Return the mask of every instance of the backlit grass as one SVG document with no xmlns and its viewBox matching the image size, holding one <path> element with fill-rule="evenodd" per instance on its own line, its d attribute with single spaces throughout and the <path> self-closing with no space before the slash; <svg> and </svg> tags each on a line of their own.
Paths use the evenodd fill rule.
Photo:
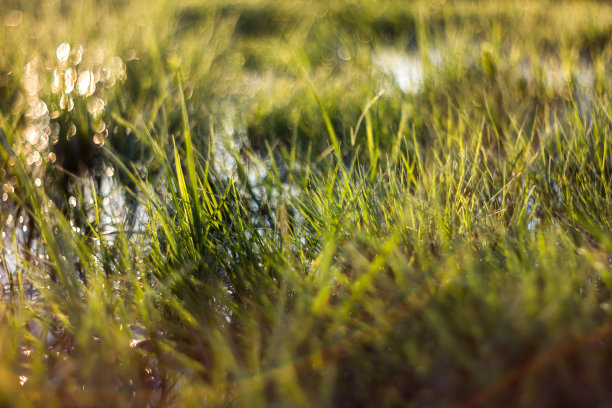
<svg viewBox="0 0 612 408">
<path fill-rule="evenodd" d="M 0 406 L 602 406 L 610 401 L 612 246 L 612 118 L 610 106 L 612 7 L 603 2 L 386 1 L 192 1 L 30 2 L 4 0 L 0 20 L 0 229 L 2 233 L 0 331 Z M 78 87 L 84 71 L 91 72 L 94 88 Z M 70 58 L 62 63 L 61 43 L 70 45 Z M 71 91 L 67 70 L 77 75 Z"/>
</svg>

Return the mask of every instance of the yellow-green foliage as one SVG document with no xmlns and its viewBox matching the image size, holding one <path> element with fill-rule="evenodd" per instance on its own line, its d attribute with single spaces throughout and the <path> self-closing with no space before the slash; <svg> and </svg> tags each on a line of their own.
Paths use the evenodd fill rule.
<svg viewBox="0 0 612 408">
<path fill-rule="evenodd" d="M 0 9 L 0 266 L 0 406 L 509 406 L 606 406 L 611 401 L 612 179 L 611 108 L 612 6 L 602 1 L 431 1 L 357 0 L 333 1 L 213 0 L 47 1 L 3 0 Z"/>
</svg>

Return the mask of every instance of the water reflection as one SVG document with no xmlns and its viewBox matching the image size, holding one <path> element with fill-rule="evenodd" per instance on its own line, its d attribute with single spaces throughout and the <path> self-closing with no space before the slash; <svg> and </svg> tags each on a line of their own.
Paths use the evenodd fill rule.
<svg viewBox="0 0 612 408">
<path fill-rule="evenodd" d="M 93 47 L 89 55 L 81 45 L 62 42 L 56 47 L 52 60 L 46 60 L 38 55 L 31 55 L 26 62 L 20 82 L 21 90 L 15 103 L 22 106 L 25 112 L 23 126 L 12 146 L 3 138 L 6 150 L 14 153 L 15 157 L 10 157 L 10 163 L 16 163 L 16 157 L 21 157 L 34 187 L 50 197 L 40 209 L 47 214 L 53 206 L 59 207 L 70 219 L 74 218 L 73 230 L 79 233 L 86 231 L 79 212 L 84 211 L 85 223 L 93 213 L 93 204 L 79 203 L 95 194 L 100 195 L 100 219 L 102 232 L 114 231 L 114 226 L 125 214 L 119 186 L 114 179 L 115 169 L 106 163 L 101 150 L 109 134 L 110 121 L 106 116 L 106 92 L 126 78 L 126 68 L 122 58 L 114 56 L 107 57 L 100 48 Z M 37 238 L 26 209 L 19 207 L 18 201 L 12 202 L 11 195 L 18 193 L 16 180 L 2 169 L 4 182 L 0 190 L 1 201 L 6 208 L 19 209 L 14 217 L 10 213 L 3 217 L 2 240 L 0 244 L 3 248 L 0 270 L 0 281 L 3 286 L 12 279 L 10 274 L 18 271 L 22 262 L 35 263 L 26 252 L 38 253 Z M 96 184 L 95 190 L 80 191 L 83 186 L 74 175 L 92 176 Z M 15 248 L 24 248 L 24 255 L 5 249 L 11 247 L 12 243 L 16 244 Z"/>
<path fill-rule="evenodd" d="M 408 53 L 404 53 L 388 49 L 384 49 L 373 55 L 374 63 L 384 72 L 391 76 L 402 91 L 408 93 L 415 93 L 419 91 L 423 85 L 424 75 L 424 64 L 417 52 Z"/>
</svg>

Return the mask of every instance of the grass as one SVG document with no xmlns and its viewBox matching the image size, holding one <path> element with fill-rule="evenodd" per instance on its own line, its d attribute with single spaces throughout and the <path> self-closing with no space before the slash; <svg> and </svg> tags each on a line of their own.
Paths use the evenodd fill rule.
<svg viewBox="0 0 612 408">
<path fill-rule="evenodd" d="M 606 2 L 449 2 L 337 1 L 330 4 L 305 1 L 143 2 L 51 1 L 40 4 L 5 0 L 0 30 L 0 162 L 3 302 L 0 306 L 0 406 L 596 406 L 610 403 L 612 248 L 611 56 L 612 8 Z M 93 73 L 95 90 L 81 92 L 78 76 L 71 92 L 68 70 Z M 392 62 L 399 59 L 411 73 L 413 87 L 404 88 Z M 64 41 L 74 50 L 66 62 L 57 59 L 56 49 Z M 62 79 L 59 92 L 52 92 L 54 72 Z M 74 53 L 82 45 L 82 62 Z"/>
</svg>

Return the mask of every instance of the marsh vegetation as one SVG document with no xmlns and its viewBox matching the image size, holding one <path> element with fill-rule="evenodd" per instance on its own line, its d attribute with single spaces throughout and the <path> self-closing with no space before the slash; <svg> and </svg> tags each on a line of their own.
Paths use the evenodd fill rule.
<svg viewBox="0 0 612 408">
<path fill-rule="evenodd" d="M 331 2 L 251 0 L 205 1 L 0 1 L 0 284 L 0 406 L 557 406 L 606 406 L 612 401 L 612 233 L 612 40 L 612 5 L 602 1 L 442 1 L 340 0 Z"/>
</svg>

